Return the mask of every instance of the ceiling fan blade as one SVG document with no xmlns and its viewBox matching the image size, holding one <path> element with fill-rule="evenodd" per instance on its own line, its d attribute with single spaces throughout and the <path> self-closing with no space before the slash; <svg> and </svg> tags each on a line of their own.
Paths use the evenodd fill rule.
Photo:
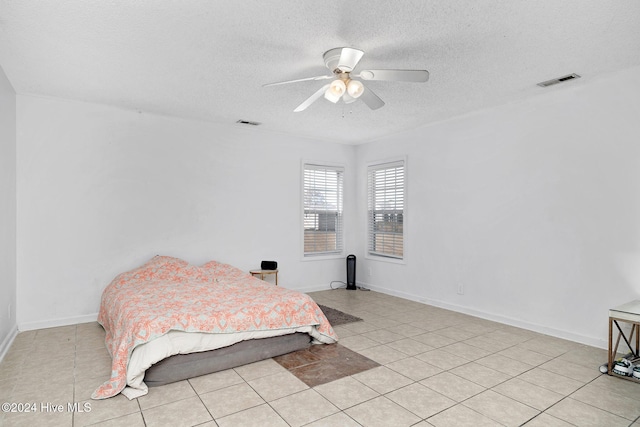
<svg viewBox="0 0 640 427">
<path fill-rule="evenodd" d="M 381 100 L 376 94 L 372 92 L 369 88 L 365 87 L 365 89 L 359 98 L 371 109 L 374 110 L 378 109 L 385 105 L 384 101 Z"/>
<path fill-rule="evenodd" d="M 297 107 L 294 110 L 294 112 L 299 112 L 304 110 L 307 108 L 318 99 L 323 96 L 324 92 L 328 89 L 330 85 L 328 84 L 326 85 L 325 85 L 307 99 Z"/>
<path fill-rule="evenodd" d="M 272 86 L 294 83 L 306 81 L 312 81 L 330 79 L 334 78 L 333 74 L 330 76 L 320 76 L 291 80 L 266 84 L 263 85 L 263 87 L 267 87 Z"/>
<path fill-rule="evenodd" d="M 426 70 L 404 70 L 386 69 L 384 70 L 363 70 L 357 77 L 361 78 L 364 80 L 375 80 L 396 81 L 419 82 L 426 82 L 429 77 L 429 72 Z"/>
<path fill-rule="evenodd" d="M 364 54 L 362 50 L 347 47 L 343 47 L 338 62 L 337 68 L 345 72 L 351 72 L 356 66 Z"/>
</svg>

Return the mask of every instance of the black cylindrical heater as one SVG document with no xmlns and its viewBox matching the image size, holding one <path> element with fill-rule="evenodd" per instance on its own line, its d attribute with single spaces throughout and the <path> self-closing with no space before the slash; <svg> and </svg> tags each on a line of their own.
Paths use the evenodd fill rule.
<svg viewBox="0 0 640 427">
<path fill-rule="evenodd" d="M 356 256 L 352 254 L 347 256 L 346 260 L 347 268 L 347 285 L 346 290 L 356 290 Z"/>
</svg>

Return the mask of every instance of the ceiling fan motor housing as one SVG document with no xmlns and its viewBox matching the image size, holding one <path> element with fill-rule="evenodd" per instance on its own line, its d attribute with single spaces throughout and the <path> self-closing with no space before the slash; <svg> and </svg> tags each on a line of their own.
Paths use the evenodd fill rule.
<svg viewBox="0 0 640 427">
<path fill-rule="evenodd" d="M 341 47 L 337 48 L 334 48 L 327 51 L 323 54 L 323 57 L 325 65 L 330 71 L 336 74 L 347 73 L 352 71 L 352 69 L 344 68 L 339 68 L 339 61 L 344 50 L 355 55 L 361 56 L 365 53 L 358 49 L 346 47 Z"/>
</svg>

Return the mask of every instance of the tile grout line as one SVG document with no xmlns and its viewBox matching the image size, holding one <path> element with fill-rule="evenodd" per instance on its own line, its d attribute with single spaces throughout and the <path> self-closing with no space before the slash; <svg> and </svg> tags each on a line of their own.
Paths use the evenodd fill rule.
<svg viewBox="0 0 640 427">
<path fill-rule="evenodd" d="M 569 398 L 578 391 L 582 389 L 596 380 L 601 377 L 599 375 L 593 379 L 585 383 L 572 392 L 564 396 L 556 402 L 551 405 L 534 417 L 526 422 L 528 422 L 535 418 L 541 414 L 545 413 L 545 414 L 559 419 L 561 419 L 546 412 L 561 402 Z M 559 375 L 566 378 L 576 381 L 578 381 L 574 379 L 566 376 L 549 370 L 539 366 L 537 367 L 555 375 Z M 559 355 L 554 357 L 548 361 L 543 363 L 547 363 L 552 360 L 557 360 L 561 357 L 570 352 L 570 350 Z M 592 407 L 622 418 L 625 418 L 619 415 L 597 407 L 592 405 L 588 405 Z M 563 419 L 560 420 L 576 425 Z M 545 387 L 541 387 L 547 390 L 550 390 Z M 585 403 L 575 399 L 573 399 L 583 403 Z"/>
<path fill-rule="evenodd" d="M 530 364 L 531 368 L 517 375 L 507 379 L 491 387 L 487 388 L 481 392 L 460 401 L 448 408 L 446 408 L 441 411 L 426 418 L 420 417 L 422 420 L 426 421 L 430 418 L 438 414 L 458 405 L 462 404 L 466 401 L 488 390 L 491 390 L 501 395 L 503 394 L 493 390 L 497 386 L 506 382 L 512 379 L 517 378 L 523 374 L 537 368 L 543 369 L 548 372 L 558 375 L 562 374 L 557 374 L 551 371 L 549 371 L 541 367 L 542 364 L 547 363 L 552 360 L 558 359 L 560 357 L 566 354 L 569 351 L 565 351 L 565 352 L 546 361 L 538 365 L 531 365 Z M 542 411 L 526 403 L 513 399 L 516 402 L 520 403 L 533 409 L 539 412 L 538 414 L 523 423 L 523 425 L 537 417 L 541 414 L 546 412 L 546 410 L 552 407 L 561 401 L 565 399 L 575 392 L 575 391 L 568 395 L 564 396 L 564 397 L 549 407 Z M 532 340 L 536 338 L 529 338 L 529 339 L 514 344 L 498 351 L 483 357 L 488 357 L 492 355 L 498 354 L 500 352 L 517 346 L 521 344 Z M 461 377 L 455 373 L 450 371 L 455 368 L 451 368 L 442 371 L 444 372 L 448 372 L 461 378 L 466 379 Z M 482 358 L 478 359 L 472 360 L 464 364 L 465 365 L 471 363 L 475 363 Z M 580 387 L 578 390 L 595 380 L 597 377 Z M 481 415 L 486 416 L 476 411 L 472 408 L 465 406 L 467 408 Z M 473 346 L 481 350 L 486 350 L 482 348 L 475 346 L 471 343 L 468 343 L 468 345 Z M 464 342 L 467 340 L 463 339 L 449 345 L 454 345 L 455 343 Z M 415 415 L 419 417 L 420 415 L 416 414 L 408 409 L 403 407 L 406 410 Z M 496 329 L 496 330 L 485 333 L 487 334 L 477 335 L 479 336 L 483 336 L 500 329 Z M 484 387 L 483 385 L 473 381 L 474 380 L 469 380 L 472 382 L 482 387 Z M 447 327 L 443 328 L 440 328 L 432 332 L 437 333 L 436 331 L 446 329 Z M 529 350 L 542 355 L 549 356 L 542 353 L 537 352 L 529 349 Z M 380 395 L 385 396 L 395 390 Z M 487 417 L 499 423 L 500 422 L 490 417 Z M 411 384 L 419 383 L 419 381 L 415 381 Z M 512 358 L 510 359 L 514 360 L 519 361 L 518 359 Z M 485 366 L 487 369 L 493 369 L 489 367 Z M 531 384 L 532 384 L 525 380 L 521 380 Z M 450 327 L 454 327 L 460 324 L 455 325 Z M 489 340 L 493 338 L 487 337 Z M 408 386 L 406 386 L 400 388 L 409 387 Z M 413 356 L 406 356 L 409 357 L 415 357 Z M 381 343 L 380 345 L 386 345 Z M 509 357 L 508 355 L 503 357 Z M 440 393 L 434 390 L 436 393 Z M 448 339 L 449 337 L 444 336 Z M 410 338 L 409 336 L 405 338 Z M 521 362 L 526 364 L 526 362 Z M 386 366 L 385 364 L 381 366 Z M 565 377 L 571 379 L 573 378 Z M 544 386 L 543 388 L 547 389 Z M 510 398 L 507 395 L 506 397 Z M 485 365 L 479 364 L 483 366 Z M 361 402 L 360 404 L 365 402 Z M 392 401 L 394 400 L 389 399 Z M 443 336 L 445 335 L 440 335 Z M 442 346 L 445 347 L 447 346 Z M 445 351 L 447 350 L 442 350 Z M 499 372 L 501 371 L 496 371 Z M 373 399 L 368 399 L 371 400 Z M 358 405 L 353 405 L 356 406 Z"/>
<path fill-rule="evenodd" d="M 277 414 L 279 418 L 283 420 L 287 425 L 291 427 L 291 424 L 287 422 L 277 410 L 261 395 L 260 394 L 249 382 L 242 377 L 245 382 L 263 401 L 272 411 Z M 283 397 L 291 396 L 292 395 L 301 392 L 299 391 Z M 259 406 L 263 406 L 261 404 L 256 406 L 251 407 L 251 408 Z M 239 411 L 235 413 L 238 413 L 243 411 Z M 270 375 L 265 375 L 268 376 Z M 279 399 L 274 399 L 277 400 Z M 228 414 L 231 415 L 233 414 Z"/>
<path fill-rule="evenodd" d="M 78 329 L 76 324 L 74 336 L 75 340 L 74 345 L 74 357 L 73 380 L 73 402 L 76 403 L 76 392 L 77 380 L 76 375 L 78 359 L 77 353 L 78 351 L 77 343 L 77 339 Z M 74 412 L 72 415 L 72 427 L 75 427 L 76 421 L 76 415 Z"/>
<path fill-rule="evenodd" d="M 213 421 L 218 425 L 218 424 L 215 420 L 215 418 L 208 407 L 207 406 L 202 399 L 200 395 L 195 389 L 193 385 L 189 379 L 185 379 L 191 389 L 195 393 L 198 398 L 198 399 L 202 404 Z M 206 421 L 204 422 L 197 425 L 200 425 L 206 423 L 210 421 Z M 144 420 L 144 412 L 143 414 L 143 422 Z M 145 421 L 145 425 L 146 427 L 146 423 Z"/>
<path fill-rule="evenodd" d="M 564 375 L 560 373 L 556 373 L 546 368 L 540 367 L 545 364 L 552 361 L 560 360 L 565 361 L 561 358 L 573 350 L 568 350 L 570 351 L 565 351 L 561 354 L 554 356 L 545 355 L 544 353 L 540 353 L 551 358 L 544 362 L 537 365 L 532 365 L 532 367 L 522 372 L 517 375 L 507 379 L 489 388 L 486 388 L 483 392 L 487 390 L 491 390 L 498 393 L 494 388 L 510 380 L 516 378 L 520 378 L 524 374 L 534 369 L 538 368 L 551 374 L 566 378 L 573 380 L 573 378 Z M 78 357 L 79 341 L 81 329 L 76 325 L 74 325 L 74 331 L 75 343 L 74 341 L 73 380 L 74 383 L 73 388 L 73 396 L 74 402 L 79 396 L 76 394 L 79 392 L 76 381 L 78 366 Z M 547 413 L 547 410 L 557 405 L 561 402 L 565 400 L 573 395 L 577 392 L 592 384 L 595 387 L 602 388 L 594 383 L 602 375 L 600 375 L 583 384 L 575 390 L 565 396 L 563 392 L 563 397 L 556 402 L 537 414 L 537 415 L 525 422 L 529 422 L 543 413 Z M 383 394 L 380 394 L 372 399 L 368 399 L 355 405 L 351 406 L 345 409 L 351 408 L 381 396 L 387 399 L 391 400 L 387 396 L 394 391 L 402 389 L 407 387 L 413 384 L 420 383 L 420 381 L 414 380 L 411 378 L 409 378 L 412 382 L 395 390 L 389 391 Z M 537 339 L 533 336 L 528 338 L 524 341 L 519 342 L 511 345 L 505 348 L 495 351 L 484 357 L 489 357 L 489 356 L 498 354 L 503 351 L 509 349 L 516 347 L 521 344 Z M 433 414 L 428 417 L 430 418 L 423 418 L 401 405 L 400 406 L 409 412 L 417 416 L 423 420 L 427 420 L 432 417 L 450 408 L 457 406 L 461 404 L 467 400 L 472 398 L 474 396 L 471 396 L 461 401 L 456 403 L 448 408 Z M 586 404 L 591 407 L 624 419 L 621 415 L 596 407 L 597 406 Z M 461 321 L 453 325 L 442 327 L 435 331 L 440 331 L 447 328 L 452 327 L 461 327 L 465 322 Z M 283 421 L 288 424 L 286 420 L 284 420 L 271 404 L 271 402 L 268 402 L 262 398 L 263 402 L 259 405 L 266 403 L 273 410 L 274 410 Z M 141 414 L 142 419 L 144 424 L 146 425 L 143 411 L 141 407 L 140 400 L 138 400 L 137 403 L 138 410 Z M 399 333 L 397 337 L 393 342 L 398 341 L 404 339 L 413 339 L 413 336 L 407 337 Z M 475 336 L 484 336 L 504 329 L 498 328 L 490 331 L 482 333 Z M 403 357 L 397 360 L 405 360 L 410 358 L 414 358 L 418 355 L 410 355 L 405 353 Z M 439 373 L 435 375 L 445 372 L 449 372 L 454 375 L 460 376 L 450 371 L 455 368 L 450 368 L 448 369 L 444 369 Z M 394 369 L 383 364 L 379 366 L 383 366 L 400 375 L 404 375 Z M 78 425 L 78 421 L 73 416 L 71 426 Z M 350 418 L 351 418 L 344 410 L 337 408 L 340 411 L 336 413 L 341 413 Z M 518 361 L 520 359 L 507 355 L 502 356 Z M 469 361 L 464 364 L 474 363 L 483 358 L 479 358 L 474 360 Z M 515 401 L 530 407 L 537 410 L 528 404 L 514 399 Z M 397 326 L 414 323 L 414 321 L 410 322 L 399 323 Z M 207 411 L 211 417 L 215 422 L 215 419 L 205 404 Z M 255 389 L 252 388 L 244 378 L 242 378 L 243 382 L 248 385 L 257 393 Z M 191 390 L 196 391 L 190 381 L 189 384 Z M 204 405 L 200 395 L 196 392 L 200 402 Z M 461 339 L 463 340 L 456 341 L 456 343 L 465 343 L 465 339 Z M 378 326 L 376 330 L 385 330 L 387 329 Z M 297 391 L 299 392 L 289 394 L 289 395 L 283 397 L 291 396 L 301 392 L 302 391 Z M 635 420 L 629 423 L 632 424 L 640 419 L 638 416 Z M 499 342 L 501 340 L 497 340 L 492 337 L 485 337 Z M 486 366 L 479 363 L 480 365 L 484 366 L 488 369 L 494 369 L 489 366 Z M 523 379 L 520 379 L 530 384 L 537 385 Z M 320 419 L 326 418 L 336 414 L 332 414 L 321 418 Z M 532 350 L 527 348 L 527 350 L 539 353 L 537 350 Z M 307 384 L 308 388 L 304 391 L 310 389 L 314 390 L 314 387 L 309 387 Z M 431 331 L 426 331 L 423 333 L 428 333 L 433 332 L 437 334 L 437 332 Z M 582 361 L 588 362 L 588 359 L 579 359 Z M 354 333 L 354 335 L 362 335 L 362 333 Z M 367 385 L 356 379 L 360 384 Z M 387 345 L 384 343 L 380 343 L 376 345 Z M 440 347 L 433 348 L 435 349 L 429 351 L 440 349 Z M 471 408 L 464 407 L 478 413 Z M 614 388 L 618 393 L 619 388 Z M 410 316 L 415 319 L 418 316 Z M 475 346 L 472 344 L 466 343 L 468 345 Z M 357 353 L 360 351 L 351 350 Z M 34 336 L 34 346 L 36 341 Z M 348 376 L 353 378 L 352 374 Z M 475 347 L 481 349 L 483 347 Z M 394 319 L 397 318 L 394 314 Z M 436 392 L 440 395 L 442 393 Z M 548 390 L 548 388 L 542 387 Z M 501 392 L 500 394 L 504 396 Z M 414 341 L 420 342 L 416 340 Z M 453 343 L 449 345 L 453 345 Z M 566 363 L 570 363 L 569 361 Z M 474 381 L 470 381 L 476 383 Z M 476 396 L 477 394 L 473 395 Z"/>
</svg>

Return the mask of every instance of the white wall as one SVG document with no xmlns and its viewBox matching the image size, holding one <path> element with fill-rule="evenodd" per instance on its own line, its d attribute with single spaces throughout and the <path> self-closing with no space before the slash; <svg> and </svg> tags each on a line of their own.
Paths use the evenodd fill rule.
<svg viewBox="0 0 640 427">
<path fill-rule="evenodd" d="M 353 229 L 355 207 L 354 147 L 290 137 L 233 124 L 228 126 L 156 116 L 91 104 L 18 95 L 18 144 L 17 184 L 18 188 L 18 323 L 21 330 L 94 319 L 98 310 L 101 292 L 116 274 L 138 266 L 156 254 L 175 256 L 196 264 L 215 259 L 247 269 L 259 267 L 261 260 L 275 260 L 279 262 L 281 286 L 303 290 L 326 288 L 331 280 L 344 280 L 344 258 L 320 261 L 303 261 L 301 254 L 301 161 L 306 160 L 337 162 L 347 165 L 345 185 L 345 214 L 348 229 Z M 351 235 L 346 234 L 346 254 L 354 243 Z"/>
<path fill-rule="evenodd" d="M 22 330 L 93 319 L 98 308 L 101 291 L 117 273 L 137 266 L 157 253 L 178 256 L 196 264 L 214 258 L 249 270 L 265 258 L 279 261 L 283 286 L 304 290 L 326 287 L 331 280 L 344 280 L 344 258 L 322 261 L 300 260 L 300 163 L 305 159 L 346 164 L 346 252 L 358 254 L 358 280 L 374 289 L 467 312 L 604 347 L 608 308 L 638 297 L 640 274 L 640 146 L 637 142 L 640 131 L 640 69 L 636 68 L 591 82 L 586 79 L 550 90 L 527 102 L 492 109 L 356 147 L 306 140 L 232 125 L 226 126 L 141 114 L 98 105 L 22 96 L 17 96 L 17 260 L 18 325 Z M 374 261 L 364 257 L 365 221 L 365 167 L 368 162 L 406 155 L 408 160 L 407 250 L 405 264 Z M 3 155 L 16 149 L 9 134 L 1 133 Z M 13 195 L 10 171 L 1 191 Z M 13 209 L 3 207 L 0 211 L 11 222 Z M 465 295 L 456 295 L 458 282 L 464 285 Z M 11 259 L 11 247 L 0 246 Z"/>
<path fill-rule="evenodd" d="M 523 103 L 493 109 L 358 146 L 358 156 L 360 237 L 365 235 L 364 220 L 366 213 L 366 162 L 407 154 L 408 193 L 406 261 L 403 265 L 360 258 L 361 270 L 373 275 L 359 274 L 360 282 L 378 290 L 455 309 L 604 347 L 608 334 L 608 308 L 640 297 L 640 67 L 589 82 L 587 76 L 577 84 L 540 90 L 544 94 Z M 456 294 L 458 282 L 464 285 L 464 295 Z M 363 244 L 357 253 L 364 254 Z"/>
<path fill-rule="evenodd" d="M 16 201 L 16 95 L 2 68 L 0 66 L 0 361 L 16 333 Z"/>
</svg>

